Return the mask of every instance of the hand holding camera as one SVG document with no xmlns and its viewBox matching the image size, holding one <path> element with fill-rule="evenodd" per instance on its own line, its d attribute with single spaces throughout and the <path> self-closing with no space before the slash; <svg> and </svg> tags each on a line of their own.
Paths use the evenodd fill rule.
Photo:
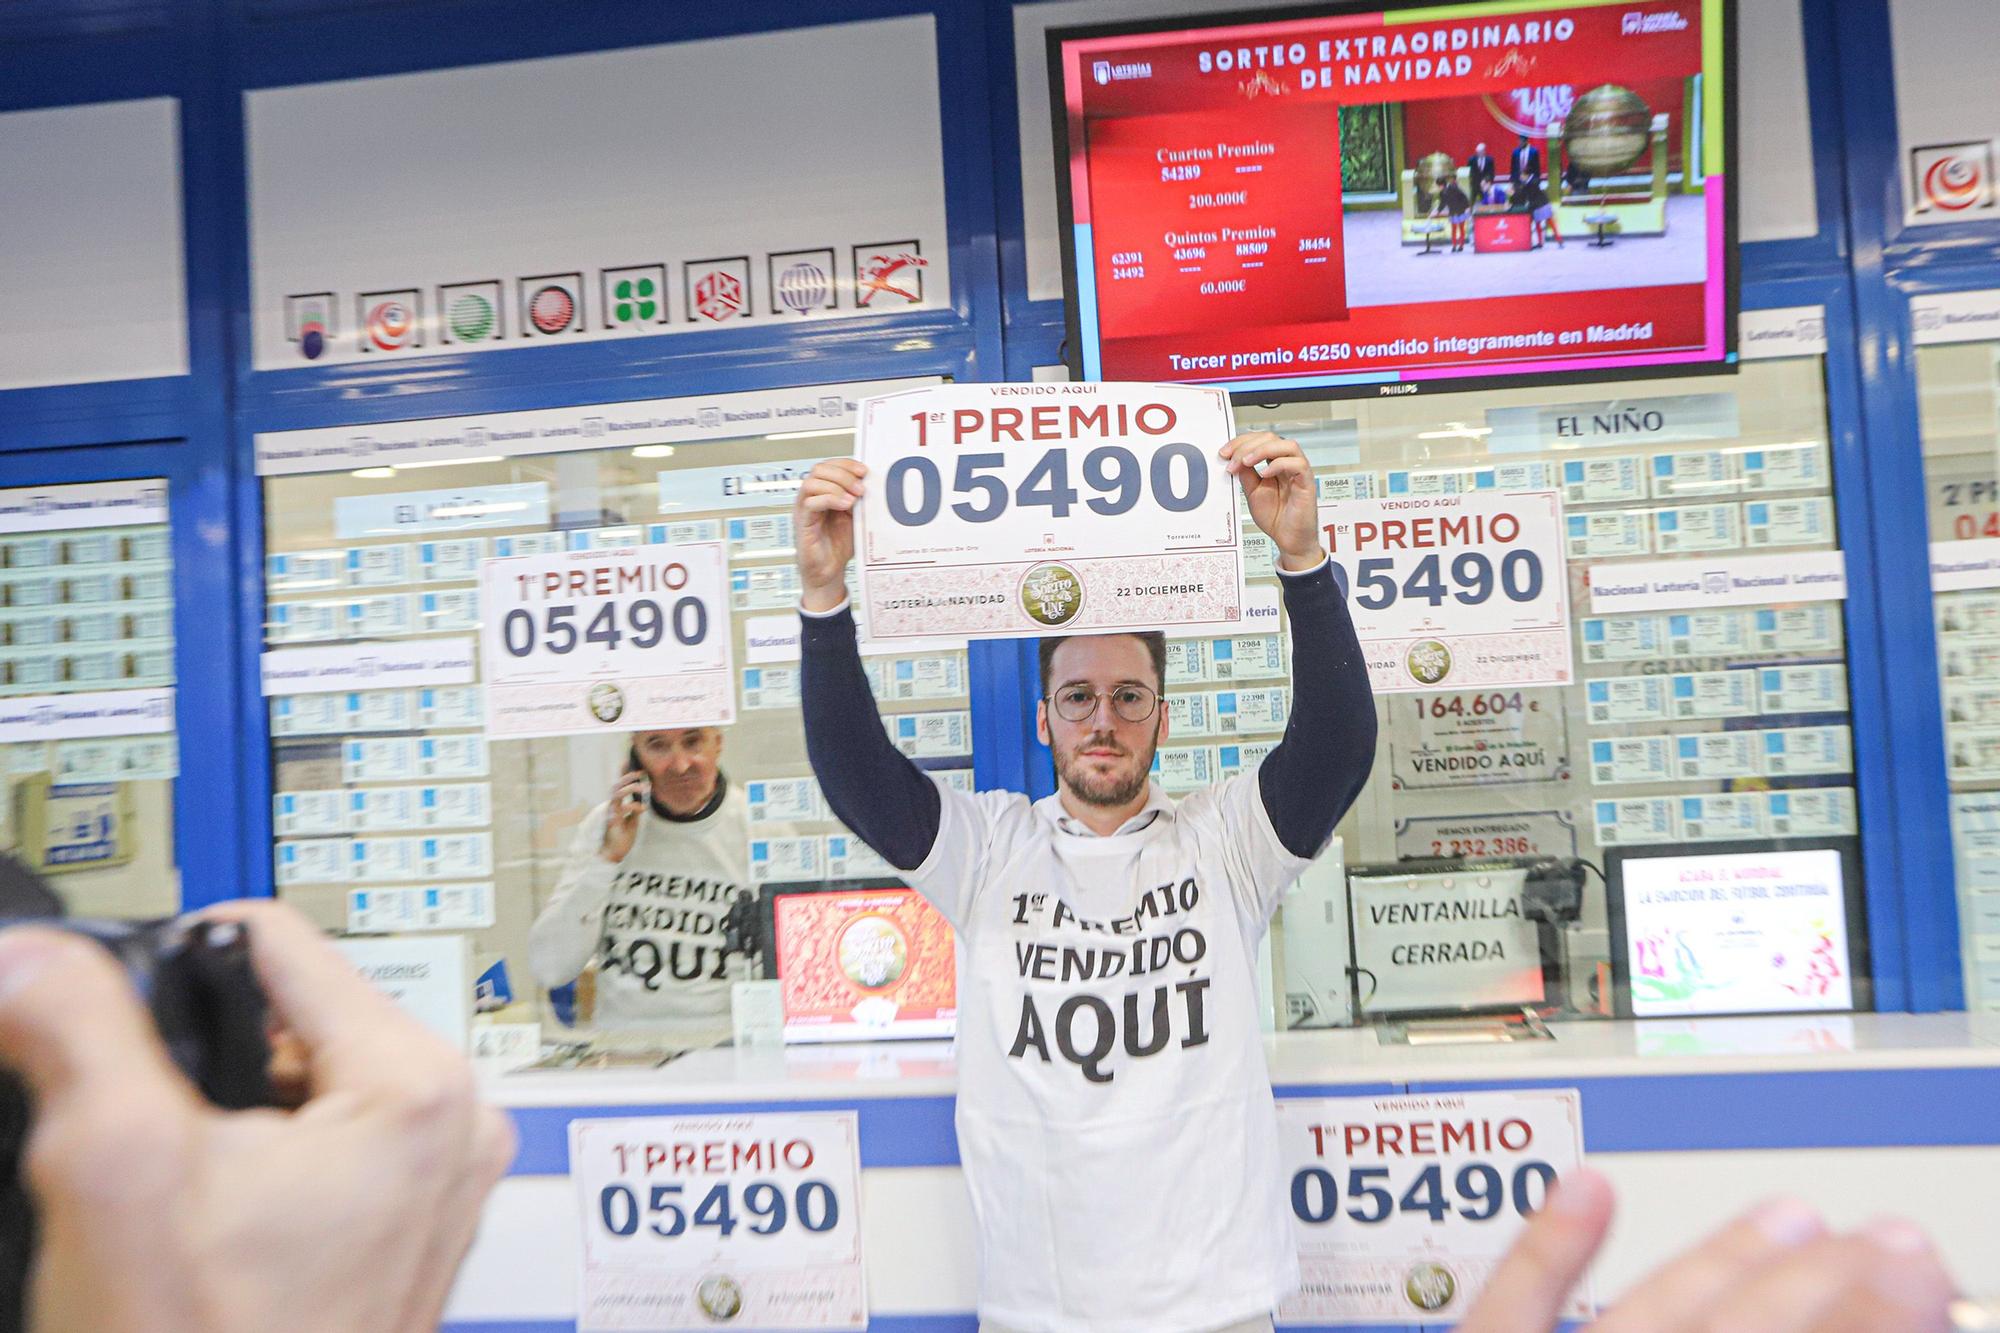
<svg viewBox="0 0 2000 1333">
<path fill-rule="evenodd" d="M 459 1053 L 397 1010 L 295 911 L 272 903 L 238 903 L 214 910 L 188 930 L 200 957 L 225 957 L 247 930 L 249 958 L 274 1024 L 302 1058 L 297 1109 L 220 1110 L 175 1040 L 157 990 L 178 964 L 164 951 L 158 978 L 120 970 L 133 959 L 57 926 L 24 926 L 0 932 L 0 1062 L 20 1074 L 33 1104 L 22 1174 L 38 1214 L 38 1246 L 29 1280 L 27 1328 L 105 1333 L 350 1333 L 357 1328 L 402 1333 L 435 1328 L 488 1193 L 511 1159 L 514 1139 L 506 1118 L 477 1102 L 470 1068 Z M 214 1015 L 193 1017 L 196 1038 L 207 1040 Z M 184 989 L 197 1005 L 215 996 L 198 984 Z M 155 990 L 151 1013 L 134 985 Z"/>
</svg>

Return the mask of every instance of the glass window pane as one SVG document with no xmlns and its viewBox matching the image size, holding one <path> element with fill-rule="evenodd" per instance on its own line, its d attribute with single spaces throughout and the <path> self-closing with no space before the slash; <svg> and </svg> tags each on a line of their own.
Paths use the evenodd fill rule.
<svg viewBox="0 0 2000 1333">
<path fill-rule="evenodd" d="M 1413 519 L 1427 496 L 1553 491 L 1561 500 L 1563 567 L 1546 575 L 1567 578 L 1571 675 L 1567 684 L 1509 685 L 1507 657 L 1545 654 L 1547 645 L 1493 639 L 1450 656 L 1454 633 L 1527 587 L 1527 565 L 1494 566 L 1505 542 L 1483 542 L 1484 558 L 1403 565 L 1401 585 L 1347 558 L 1354 607 L 1416 599 L 1436 608 L 1437 637 L 1372 645 L 1381 739 L 1374 777 L 1340 830 L 1348 871 L 1414 859 L 1473 865 L 1498 858 L 1574 858 L 1587 867 L 1579 910 L 1531 882 L 1495 881 L 1492 893 L 1448 896 L 1451 912 L 1352 878 L 1340 927 L 1295 931 L 1289 908 L 1278 932 L 1295 1017 L 1301 950 L 1323 996 L 1351 947 L 1362 1010 L 1480 1007 L 1546 983 L 1550 1000 L 1593 1014 L 1607 1011 L 1614 934 L 1602 872 L 1624 858 L 1735 849 L 1768 856 L 1787 839 L 1844 838 L 1858 833 L 1841 601 L 1753 601 L 1732 580 L 1837 550 L 1820 360 L 1753 361 L 1736 376 L 1238 409 L 1238 428 L 1269 428 L 1299 439 L 1313 460 L 1321 501 L 1405 501 Z M 1633 927 L 1619 970 L 1658 1013 L 1834 1007 L 1828 996 L 1866 1003 L 1865 980 L 1828 961 L 1803 913 L 1768 929 L 1784 942 L 1754 957 L 1732 945 L 1725 924 L 1685 914 Z M 1239 718 L 1283 707 L 1282 653 L 1251 647 L 1273 680 L 1233 703 Z M 1218 640 L 1182 679 L 1215 679 L 1219 652 L 1238 670 L 1243 647 Z M 1223 736 L 1213 752 L 1221 772 L 1261 750 Z M 1269 544 L 1253 541 L 1252 575 L 1272 583 Z M 1399 939 L 1374 927 L 1402 920 L 1439 923 Z M 1858 898 L 1847 922 L 1832 896 L 1831 934 L 1858 928 Z M 1621 590 L 1651 570 L 1651 592 L 1634 600 Z M 1561 929 L 1531 927 L 1537 917 L 1568 918 Z"/>
<path fill-rule="evenodd" d="M 484 1006 L 503 1018 L 629 1036 L 630 1046 L 709 1045 L 730 1035 L 730 985 L 760 974 L 761 963 L 727 946 L 729 907 L 767 884 L 832 884 L 894 875 L 828 814 L 806 759 L 799 704 L 798 592 L 790 509 L 797 478 L 819 459 L 853 452 L 852 428 L 845 426 L 668 444 L 631 431 L 610 447 L 266 478 L 268 645 L 348 647 L 479 636 L 481 562 L 528 555 L 721 541 L 728 551 L 736 722 L 698 734 L 607 727 L 598 733 L 523 740 L 488 738 L 481 684 L 372 688 L 271 698 L 278 891 L 329 928 L 359 933 L 456 932 L 470 936 Z M 969 790 L 972 764 L 966 645 L 960 640 L 863 651 L 874 691 L 905 752 Z M 490 510 L 502 503 L 522 506 L 502 525 Z M 630 819 L 615 816 L 613 798 L 630 799 Z M 635 613 L 617 633 L 643 632 Z M 504 963 L 509 1004 L 493 970 Z"/>
<path fill-rule="evenodd" d="M 177 912 L 181 898 L 174 839 L 175 780 L 179 769 L 174 707 L 174 590 L 167 488 L 163 478 L 0 490 L 0 754 L 6 791 L 0 802 L 0 845 L 44 876 L 74 916 L 153 919 Z"/>
<path fill-rule="evenodd" d="M 2000 342 L 1920 346 L 1917 356 L 1929 531 L 1933 548 L 1935 607 L 1965 985 L 1967 1007 L 2000 1010 L 2000 576 L 1984 566 L 2000 564 L 2000 446 L 1996 433 L 1996 366 Z"/>
</svg>

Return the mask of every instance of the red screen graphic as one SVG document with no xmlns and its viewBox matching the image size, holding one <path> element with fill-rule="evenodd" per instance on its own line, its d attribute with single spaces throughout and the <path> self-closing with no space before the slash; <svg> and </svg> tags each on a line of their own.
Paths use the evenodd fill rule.
<svg viewBox="0 0 2000 1333">
<path fill-rule="evenodd" d="M 1344 317 L 1346 307 L 1340 224 L 1340 155 L 1338 107 L 1326 102 L 1178 114 L 1110 117 L 1089 124 L 1090 189 L 1100 222 L 1094 247 L 1103 323 L 1106 330 L 1167 332 L 1262 328 L 1271 324 Z M 1311 253 L 1300 253 L 1306 237 L 1316 246 Z"/>
<path fill-rule="evenodd" d="M 1703 99 L 1722 96 L 1722 69 L 1706 69 L 1703 25 L 1721 12 L 1714 0 L 1651 0 L 1488 13 L 1484 5 L 1059 39 L 1077 318 L 1085 378 L 1298 386 L 1721 361 L 1726 355 L 1728 210 L 1715 145 L 1704 145 Z M 1366 136 L 1354 181 L 1343 181 L 1342 107 L 1369 108 L 1350 133 Z M 1436 189 L 1430 182 L 1470 182 L 1475 173 L 1497 182 L 1491 192 Z M 1473 161 L 1481 143 L 1491 167 Z"/>
</svg>

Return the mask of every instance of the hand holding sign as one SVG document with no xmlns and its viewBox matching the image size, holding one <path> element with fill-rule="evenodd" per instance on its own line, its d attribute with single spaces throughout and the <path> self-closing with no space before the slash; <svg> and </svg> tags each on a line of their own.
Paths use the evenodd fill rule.
<svg viewBox="0 0 2000 1333">
<path fill-rule="evenodd" d="M 1323 558 L 1315 486 L 1310 464 L 1296 442 L 1267 431 L 1242 434 L 1223 446 L 1220 455 L 1241 484 L 1253 522 L 1276 544 L 1280 554 L 1280 567 L 1296 571 L 1309 569 Z"/>
<path fill-rule="evenodd" d="M 853 458 L 837 458 L 817 463 L 801 485 L 795 501 L 794 529 L 805 609 L 816 612 L 831 610 L 846 596 L 844 577 L 855 550 L 853 511 L 864 493 L 863 480 L 869 469 Z"/>
<path fill-rule="evenodd" d="M 1686 1333 L 1697 1329 L 1754 1328 L 1763 1333 L 1915 1333 L 1946 1328 L 1954 1288 L 1925 1236 L 1908 1223 L 1882 1220 L 1852 1234 L 1832 1235 L 1804 1204 L 1782 1200 L 1763 1204 L 1641 1280 L 1593 1326 L 1628 1333 Z M 1613 1195 L 1603 1177 L 1582 1170 L 1566 1177 L 1493 1273 L 1479 1301 L 1458 1325 L 1459 1333 L 1550 1333 L 1562 1319 L 1566 1298 L 1603 1242 L 1613 1213 Z"/>
</svg>

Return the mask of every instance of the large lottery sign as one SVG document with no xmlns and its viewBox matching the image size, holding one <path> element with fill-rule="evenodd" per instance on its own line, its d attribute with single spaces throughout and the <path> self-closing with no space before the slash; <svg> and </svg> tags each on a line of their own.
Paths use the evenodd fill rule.
<svg viewBox="0 0 2000 1333">
<path fill-rule="evenodd" d="M 1301 1261 L 1302 1287 L 1279 1310 L 1280 1323 L 1457 1323 L 1555 1180 L 1582 1164 L 1583 1150 L 1579 1095 L 1572 1089 L 1279 1101 L 1280 1140 Z M 1594 1312 L 1587 1281 L 1571 1293 L 1561 1315 L 1566 1319 L 1589 1318 Z"/>
<path fill-rule="evenodd" d="M 701 543 L 487 560 L 481 564 L 482 643 L 488 735 L 498 739 L 728 724 L 734 720 L 728 572 L 721 543 Z"/>
<path fill-rule="evenodd" d="M 868 1325 L 859 1212 L 857 1118 L 850 1112 L 575 1120 L 570 1125 L 571 1168 L 584 1229 L 577 1329 L 679 1333 L 730 1324 L 749 1329 L 863 1329 Z"/>
<path fill-rule="evenodd" d="M 1320 507 L 1322 528 L 1378 692 L 1430 691 L 1442 687 L 1561 685 L 1572 679 L 1560 496 L 1554 490 L 1344 501 Z"/>
<path fill-rule="evenodd" d="M 1224 471 L 1218 452 L 1234 431 L 1227 396 L 1218 390 L 1121 384 L 1013 384 L 927 388 L 863 402 L 859 454 L 869 471 L 860 535 L 860 593 L 871 637 L 879 641 L 932 636 L 1007 637 L 1060 632 L 1175 628 L 1242 621 L 1244 592 L 1236 482 Z"/>
</svg>

